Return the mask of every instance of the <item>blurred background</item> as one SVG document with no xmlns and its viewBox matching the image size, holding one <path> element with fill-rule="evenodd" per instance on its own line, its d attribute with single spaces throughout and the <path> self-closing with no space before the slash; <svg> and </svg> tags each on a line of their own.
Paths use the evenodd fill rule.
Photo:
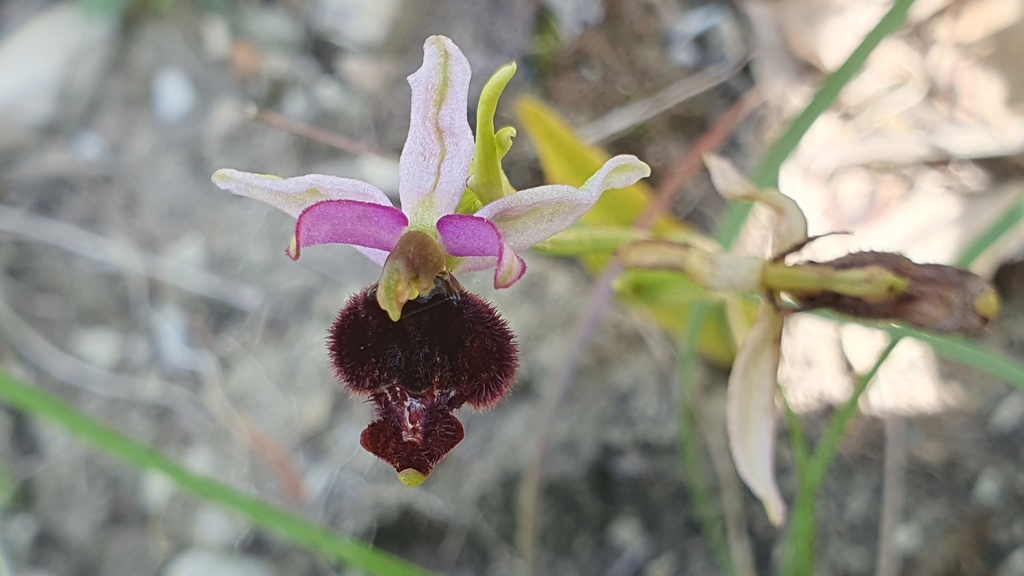
<svg viewBox="0 0 1024 576">
<path fill-rule="evenodd" d="M 396 195 L 398 155 L 408 127 L 409 91 L 404 78 L 419 66 L 426 36 L 447 34 L 464 50 L 474 69 L 471 107 L 490 72 L 512 59 L 521 66 L 499 109 L 498 124 L 521 128 L 505 169 L 517 188 L 539 185 L 544 177 L 511 105 L 517 94 L 532 94 L 553 105 L 587 141 L 649 162 L 657 186 L 718 117 L 756 88 L 759 106 L 741 123 L 723 151 L 747 169 L 888 8 L 888 1 L 788 0 L 698 4 L 689 0 L 80 0 L 8 0 L 0 5 L 0 367 L 197 470 L 445 575 L 514 574 L 521 565 L 516 546 L 520 479 L 536 455 L 538 416 L 552 402 L 584 315 L 592 278 L 572 261 L 527 254 L 530 273 L 511 290 L 495 292 L 487 273 L 459 279 L 496 304 L 518 335 L 523 364 L 515 393 L 487 414 L 461 412 L 468 436 L 416 491 L 398 484 L 392 469 L 358 447 L 359 434 L 372 417 L 370 407 L 339 392 L 323 353 L 326 329 L 348 296 L 377 279 L 378 267 L 346 247 L 310 249 L 295 263 L 283 254 L 293 228 L 289 216 L 214 188 L 208 176 L 222 167 L 287 176 L 318 172 L 365 179 Z M 901 251 L 923 261 L 948 262 L 1024 194 L 1024 0 L 919 0 L 903 30 L 885 42 L 784 167 L 779 187 L 805 207 L 814 233 L 856 231 L 824 242 L 816 258 L 867 248 Z M 821 574 L 873 574 L 884 485 L 885 420 L 901 421 L 905 501 L 889 543 L 909 575 L 1024 573 L 1024 393 L 962 367 L 938 363 L 927 349 L 901 346 L 857 418 L 822 493 L 820 515 Z M 646 320 L 611 305 L 590 337 L 580 372 L 548 432 L 534 564 L 538 575 L 670 576 L 719 573 L 712 551 L 703 539 L 678 454 L 674 343 Z M 66 433 L 0 404 L 0 572 L 36 576 L 234 576 L 355 574 L 173 487 L 163 476 L 132 469 Z M 814 435 L 830 405 L 848 395 L 851 370 L 864 370 L 876 345 L 856 331 L 812 318 L 788 326 L 782 382 Z M 1006 297 L 1005 312 L 984 342 L 1019 358 L 1024 340 L 1024 269 L 1016 266 L 1022 234 L 1012 233 L 978 265 Z M 771 574 L 780 537 L 752 496 L 721 488 L 749 529 L 748 549 L 759 574 Z M 726 374 L 709 367 L 700 374 L 707 401 L 700 414 L 710 457 L 702 471 L 718 494 L 722 457 L 720 401 Z M 671 210 L 704 231 L 713 231 L 725 205 L 702 175 L 678 190 Z M 343 151 L 281 127 L 283 122 L 315 126 L 357 142 Z M 779 481 L 787 497 L 795 488 L 788 443 L 780 437 Z"/>
</svg>

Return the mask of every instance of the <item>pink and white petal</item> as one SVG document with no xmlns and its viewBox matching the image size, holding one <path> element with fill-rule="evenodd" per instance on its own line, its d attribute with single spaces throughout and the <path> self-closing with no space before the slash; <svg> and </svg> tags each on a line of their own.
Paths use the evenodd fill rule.
<svg viewBox="0 0 1024 576">
<path fill-rule="evenodd" d="M 431 227 L 442 215 L 454 212 L 465 190 L 475 145 L 469 124 L 467 103 L 471 70 L 467 59 L 451 40 L 443 36 L 432 36 L 424 43 L 424 59 L 422 67 L 408 78 L 412 91 L 412 101 L 409 133 L 400 157 L 399 172 L 399 187 L 402 208 L 416 227 Z"/>
<path fill-rule="evenodd" d="M 774 189 L 759 189 L 748 179 L 727 159 L 716 155 L 710 154 L 705 156 L 704 161 L 715 187 L 723 197 L 732 200 L 744 200 L 762 203 L 774 212 L 779 220 L 775 224 L 772 252 L 779 254 L 807 239 L 808 235 L 808 224 L 805 216 L 796 201 Z"/>
<path fill-rule="evenodd" d="M 497 200 L 483 207 L 474 215 L 494 221 L 507 244 L 516 251 L 526 249 L 566 229 L 593 207 L 603 193 L 608 190 L 628 187 L 650 174 L 650 168 L 634 156 L 620 155 L 609 160 L 579 189 L 562 185 L 549 185 L 520 191 Z"/>
<path fill-rule="evenodd" d="M 296 224 L 294 240 L 287 253 L 294 259 L 298 259 L 302 248 L 323 244 L 346 244 L 378 250 L 391 251 L 408 226 L 408 220 L 404 213 L 394 207 L 350 200 L 328 200 L 314 204 L 300 214 Z"/>
<path fill-rule="evenodd" d="M 753 327 L 737 354 L 729 380 L 726 401 L 726 417 L 730 451 L 741 479 L 761 501 L 771 522 L 780 526 L 786 519 L 786 506 L 775 482 L 775 402 L 783 320 L 770 304 L 762 303 Z"/>
<path fill-rule="evenodd" d="M 437 222 L 437 228 L 441 241 L 449 255 L 459 257 L 467 257 L 479 264 L 477 257 L 493 258 L 493 265 L 495 269 L 494 282 L 495 288 L 506 288 L 514 284 L 525 274 L 526 264 L 504 240 L 496 226 L 488 220 L 469 215 L 446 215 Z"/>
<path fill-rule="evenodd" d="M 220 169 L 213 174 L 212 180 L 219 188 L 269 204 L 295 217 L 314 204 L 327 200 L 350 200 L 392 206 L 391 202 L 383 191 L 364 181 L 319 174 L 312 174 L 289 178 L 243 172 L 231 169 Z"/>
</svg>

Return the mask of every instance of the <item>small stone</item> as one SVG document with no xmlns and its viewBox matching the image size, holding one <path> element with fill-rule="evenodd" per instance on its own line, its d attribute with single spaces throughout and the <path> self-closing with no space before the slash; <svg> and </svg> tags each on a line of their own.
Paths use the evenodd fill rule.
<svg viewBox="0 0 1024 576">
<path fill-rule="evenodd" d="M 31 554 L 34 544 L 42 529 L 38 517 L 26 512 L 21 512 L 5 516 L 4 522 L 0 526 L 0 540 L 4 545 L 4 551 L 9 561 L 16 565 L 21 565 L 25 563 Z M 2 568 L 2 559 L 0 559 L 0 568 Z"/>
<path fill-rule="evenodd" d="M 239 79 L 244 81 L 255 77 L 264 69 L 264 54 L 257 44 L 251 41 L 245 40 L 238 40 L 233 43 L 230 52 L 229 58 L 234 75 Z"/>
<path fill-rule="evenodd" d="M 708 3 L 687 11 L 684 15 L 671 24 L 667 31 L 668 59 L 675 65 L 690 68 L 699 68 L 703 66 L 722 65 L 736 61 L 741 55 L 735 52 L 747 49 L 742 29 L 733 10 L 722 3 Z"/>
<path fill-rule="evenodd" d="M 57 3 L 22 23 L 0 42 L 0 126 L 11 125 L 35 128 L 51 123 L 59 114 L 66 114 L 63 100 L 77 100 L 79 106 L 87 106 L 96 83 L 102 75 L 98 73 L 113 44 L 117 29 L 115 18 L 85 12 L 81 3 Z"/>
<path fill-rule="evenodd" d="M 988 422 L 988 428 L 991 433 L 995 435 L 1002 435 L 1009 434 L 1020 429 L 1024 423 L 1024 393 L 1018 392 L 1014 392 L 1009 394 L 998 403 L 992 412 Z"/>
<path fill-rule="evenodd" d="M 647 563 L 643 571 L 642 576 L 669 576 L 680 573 L 680 561 L 675 551 L 669 551 L 655 558 Z"/>
<path fill-rule="evenodd" d="M 339 56 L 336 60 L 336 69 L 342 78 L 357 89 L 368 94 L 378 94 L 384 92 L 396 77 L 394 60 L 378 54 L 347 53 Z"/>
<path fill-rule="evenodd" d="M 996 469 L 992 467 L 987 467 L 980 472 L 976 480 L 971 494 L 974 501 L 979 504 L 986 507 L 993 508 L 997 507 L 1002 504 L 1004 493 L 1004 481 L 1001 473 Z"/>
<path fill-rule="evenodd" d="M 123 357 L 124 337 L 122 333 L 106 326 L 96 326 L 77 329 L 72 333 L 69 345 L 72 351 L 83 360 L 98 367 L 108 370 L 114 369 Z"/>
<path fill-rule="evenodd" d="M 31 486 L 32 493 L 35 500 L 34 511 L 48 535 L 63 542 L 69 547 L 85 547 L 97 540 L 97 526 L 102 526 L 110 516 L 113 503 L 112 493 L 117 485 L 116 474 L 128 475 L 123 468 L 115 471 L 108 462 L 98 460 L 91 454 L 69 444 L 66 431 L 40 431 L 42 454 L 59 454 L 60 457 L 49 458 L 45 472 L 33 476 Z"/>
<path fill-rule="evenodd" d="M 167 509 L 177 491 L 173 482 L 165 475 L 158 472 L 148 471 L 143 474 L 139 486 L 139 492 L 138 497 L 143 508 L 152 516 L 157 517 L 162 516 Z"/>
<path fill-rule="evenodd" d="M 181 265 L 198 270 L 207 269 L 207 248 L 208 238 L 204 235 L 197 232 L 186 232 L 176 239 L 163 253 L 165 257 Z"/>
<path fill-rule="evenodd" d="M 280 105 L 281 113 L 288 118 L 301 122 L 310 122 L 318 111 L 316 104 L 310 94 L 302 86 L 296 86 L 284 93 Z"/>
<path fill-rule="evenodd" d="M 610 543 L 621 550 L 628 550 L 633 548 L 638 545 L 643 545 L 646 540 L 645 529 L 641 520 L 635 516 L 627 515 L 616 517 L 607 528 L 607 536 Z"/>
<path fill-rule="evenodd" d="M 921 525 L 915 522 L 908 522 L 900 524 L 896 527 L 893 533 L 893 543 L 895 550 L 899 552 L 903 557 L 909 557 L 914 555 L 920 550 L 924 543 L 924 535 Z"/>
<path fill-rule="evenodd" d="M 206 445 L 197 444 L 189 447 L 184 456 L 183 461 L 190 472 L 206 476 L 217 476 L 218 473 L 223 473 L 222 462 L 219 462 L 211 447 Z"/>
<path fill-rule="evenodd" d="M 159 70 L 154 76 L 152 83 L 152 103 L 154 115 L 160 123 L 167 125 L 177 124 L 187 118 L 192 112 L 195 106 L 197 97 L 196 90 L 192 80 L 184 70 L 175 66 L 167 66 Z"/>
<path fill-rule="evenodd" d="M 219 508 L 209 507 L 202 507 L 197 511 L 194 521 L 192 535 L 195 544 L 215 549 L 227 549 L 234 545 L 244 534 L 238 522 L 228 514 Z"/>
<path fill-rule="evenodd" d="M 310 87 L 310 95 L 315 101 L 319 109 L 335 117 L 344 118 L 357 118 L 364 115 L 368 107 L 366 101 L 355 94 L 334 76 L 324 74 L 317 77 Z"/>
<path fill-rule="evenodd" d="M 107 154 L 109 147 L 109 143 L 103 135 L 94 130 L 83 130 L 76 133 L 69 142 L 69 150 L 72 157 L 79 162 L 91 164 L 100 161 Z"/>
<path fill-rule="evenodd" d="M 587 28 L 599 25 L 604 19 L 605 14 L 603 4 L 600 0 L 543 0 L 542 5 L 550 11 L 554 16 L 559 39 L 563 45 L 568 45 L 573 41 Z"/>
<path fill-rule="evenodd" d="M 237 25 L 239 37 L 251 39 L 259 44 L 260 48 L 293 53 L 301 47 L 306 35 L 301 23 L 291 12 L 279 5 L 253 5 L 248 3 L 240 7 Z"/>
<path fill-rule="evenodd" d="M 105 530 L 105 541 L 102 548 L 101 558 L 96 573 L 106 576 L 136 576 L 140 574 L 154 574 L 163 562 L 159 551 L 164 544 L 156 540 L 145 530 L 140 530 L 138 526 L 126 525 Z"/>
<path fill-rule="evenodd" d="M 853 573 L 861 567 L 870 565 L 873 558 L 872 550 L 866 546 L 861 544 L 848 543 L 837 552 L 834 552 L 832 560 L 836 563 L 839 573 Z"/>
<path fill-rule="evenodd" d="M 162 576 L 273 576 L 276 574 L 269 565 L 257 559 L 245 556 L 221 553 L 200 548 L 191 548 L 180 553 L 171 560 L 161 572 Z"/>
<path fill-rule="evenodd" d="M 209 14 L 203 18 L 201 29 L 202 43 L 205 56 L 208 61 L 215 62 L 227 61 L 231 55 L 233 44 L 233 40 L 229 24 L 225 18 L 218 14 Z"/>
<path fill-rule="evenodd" d="M 319 0 L 314 2 L 310 14 L 311 24 L 333 42 L 346 47 L 360 49 L 370 49 L 382 45 L 387 39 L 394 25 L 402 4 L 402 0 L 378 0 L 368 3 L 363 0 Z"/>
<path fill-rule="evenodd" d="M 183 371 L 199 371 L 205 367 L 204 363 L 207 359 L 198 351 L 190 346 L 190 322 L 187 313 L 178 306 L 168 303 L 154 308 L 151 314 L 151 329 L 160 359 L 167 367 Z"/>
<path fill-rule="evenodd" d="M 993 576 L 1024 576 L 1024 547 L 1018 547 L 1010 553 L 996 569 Z"/>
</svg>

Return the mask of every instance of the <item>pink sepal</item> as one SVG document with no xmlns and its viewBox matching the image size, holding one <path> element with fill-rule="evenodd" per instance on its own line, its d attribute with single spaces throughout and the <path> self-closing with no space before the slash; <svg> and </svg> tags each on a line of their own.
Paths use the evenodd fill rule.
<svg viewBox="0 0 1024 576">
<path fill-rule="evenodd" d="M 323 244 L 345 244 L 390 252 L 408 226 L 408 219 L 404 213 L 394 207 L 350 200 L 329 200 L 312 205 L 299 215 L 295 230 L 295 239 L 287 254 L 294 259 L 298 259 L 302 248 Z"/>
<path fill-rule="evenodd" d="M 442 217 L 436 224 L 440 238 L 449 255 L 457 257 L 485 257 L 494 258 L 495 265 L 494 288 L 507 288 L 514 284 L 525 274 L 526 264 L 503 239 L 497 227 L 491 221 L 471 215 L 459 215 L 453 214 Z"/>
</svg>

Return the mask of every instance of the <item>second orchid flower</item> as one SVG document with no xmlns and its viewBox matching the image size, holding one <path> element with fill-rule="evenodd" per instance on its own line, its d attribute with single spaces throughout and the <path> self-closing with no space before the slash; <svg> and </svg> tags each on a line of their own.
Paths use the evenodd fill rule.
<svg viewBox="0 0 1024 576">
<path fill-rule="evenodd" d="M 710 251 L 703 248 L 657 240 L 646 240 L 625 245 L 617 253 L 625 268 L 674 270 L 683 273 L 696 283 L 718 293 L 758 293 L 763 296 L 755 320 L 738 351 L 729 378 L 725 412 L 730 450 L 740 477 L 762 502 L 769 518 L 775 525 L 785 522 L 786 507 L 775 480 L 775 419 L 777 383 L 784 319 L 787 314 L 825 308 L 859 319 L 896 321 L 934 332 L 978 334 L 999 311 L 999 299 L 993 288 L 975 274 L 946 265 L 916 263 L 901 254 L 881 252 L 855 252 L 828 262 L 785 263 L 785 257 L 800 250 L 809 242 L 806 219 L 796 202 L 776 190 L 759 190 L 724 159 L 712 156 L 705 159 L 716 189 L 729 200 L 755 201 L 770 208 L 778 219 L 772 236 L 774 257 L 767 259 Z"/>
</svg>

